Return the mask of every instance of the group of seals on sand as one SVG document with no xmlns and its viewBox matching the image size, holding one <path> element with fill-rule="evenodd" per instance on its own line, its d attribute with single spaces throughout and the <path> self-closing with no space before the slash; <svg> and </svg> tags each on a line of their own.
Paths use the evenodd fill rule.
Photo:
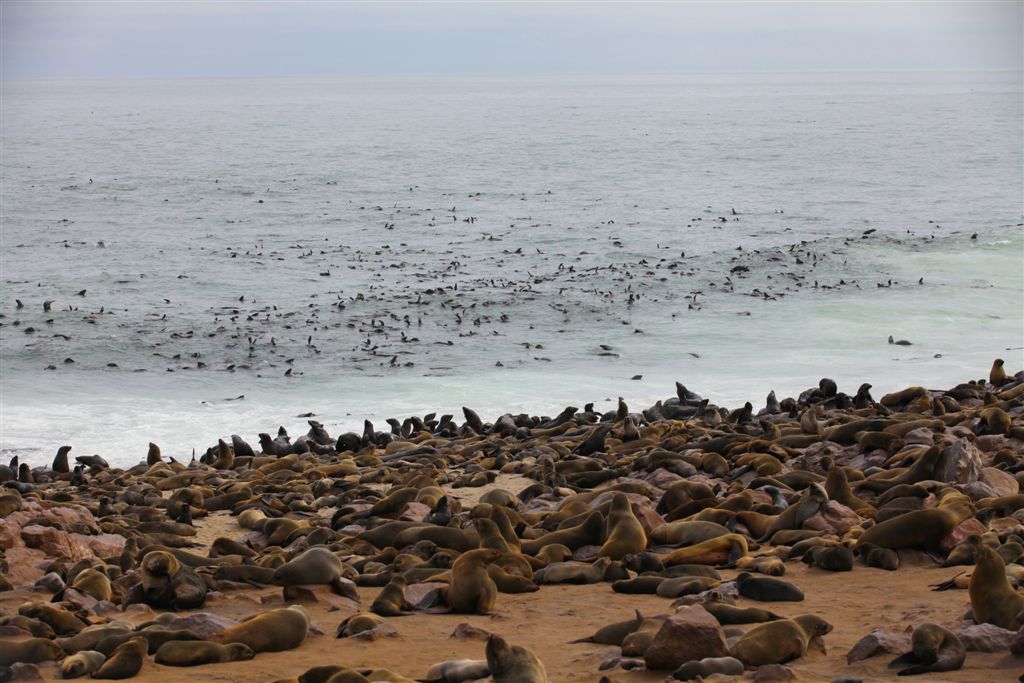
<svg viewBox="0 0 1024 683">
<path fill-rule="evenodd" d="M 944 624 L 906 623 L 913 628 L 912 650 L 894 663 L 904 673 L 957 670 L 968 656 L 959 634 L 973 622 L 1012 632 L 1024 629 L 1024 598 L 1017 584 L 1024 574 L 1024 373 L 1007 375 L 998 361 L 990 375 L 940 392 L 913 386 L 874 400 L 865 384 L 851 398 L 826 378 L 796 398 L 769 398 L 763 411 L 721 409 L 679 384 L 675 396 L 635 413 L 622 401 L 608 413 L 570 407 L 557 416 L 504 415 L 489 424 L 467 407 L 461 425 L 451 415 L 390 420 L 391 431 L 330 436 L 322 424 L 311 420 L 309 434 L 293 442 L 283 433 L 253 449 L 239 436 L 224 440 L 188 464 L 166 458 L 154 444 L 141 464 L 122 471 L 91 455 L 70 468 L 68 449 L 61 449 L 51 467 L 32 468 L 16 461 L 0 467 L 0 524 L 34 543 L 39 531 L 120 538 L 123 549 L 100 554 L 56 551 L 34 591 L 12 579 L 6 559 L 0 560 L 0 586 L 25 600 L 16 610 L 0 609 L 0 667 L 58 660 L 67 677 L 127 678 L 136 674 L 151 656 L 161 665 L 200 666 L 302 647 L 314 625 L 298 602 L 321 590 L 350 606 L 337 628 L 337 637 L 374 637 L 412 613 L 499 614 L 513 593 L 558 591 L 559 583 L 596 584 L 598 590 L 656 595 L 671 601 L 662 615 L 631 614 L 579 641 L 616 649 L 601 667 L 668 669 L 679 680 L 794 661 L 820 646 L 838 615 L 801 614 L 788 619 L 760 604 L 802 602 L 805 590 L 782 577 L 790 561 L 804 561 L 815 571 L 896 571 L 903 563 L 974 564 L 972 572 L 943 583 L 941 589 L 966 588 L 971 608 L 962 621 Z M 484 671 L 497 681 L 548 681 L 537 654 L 492 633 L 482 659 L 438 663 L 425 680 L 448 681 Z M 208 631 L 162 618 L 204 606 L 209 594 L 254 588 L 279 590 L 287 604 Z M 715 624 L 722 644 L 678 662 L 662 656 L 664 638 L 696 613 Z M 362 681 L 370 674 L 411 681 L 394 672 L 338 666 L 324 665 L 297 675 L 296 681 Z M 199 552 L 195 524 L 213 513 L 234 515 L 240 536 L 219 536 Z M 128 609 L 137 602 L 165 614 L 136 626 L 119 620 L 116 606 Z M 493 483 L 500 474 L 524 477 L 532 483 L 514 492 Z M 475 504 L 458 497 L 462 487 L 487 487 Z M 355 586 L 377 591 L 365 610 Z"/>
</svg>

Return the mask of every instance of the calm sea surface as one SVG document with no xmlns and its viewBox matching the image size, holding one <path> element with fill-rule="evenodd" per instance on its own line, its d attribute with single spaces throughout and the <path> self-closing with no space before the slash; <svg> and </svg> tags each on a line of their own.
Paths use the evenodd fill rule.
<svg viewBox="0 0 1024 683">
<path fill-rule="evenodd" d="M 545 414 L 623 396 L 636 410 L 673 394 L 676 379 L 721 405 L 761 404 L 770 389 L 789 396 L 829 375 L 848 393 L 871 381 L 875 395 L 912 383 L 940 387 L 985 375 L 997 355 L 1015 372 L 1024 366 L 1024 265 L 1021 72 L 998 73 L 813 74 L 546 79 L 381 79 L 197 80 L 4 83 L 2 87 L 0 299 L 0 449 L 41 465 L 65 442 L 79 455 L 98 453 L 117 465 L 135 464 L 153 439 L 169 455 L 183 457 L 234 431 L 249 440 L 282 424 L 295 435 L 306 430 L 300 413 L 314 412 L 333 434 L 387 417 L 474 408 L 489 420 L 507 411 Z M 890 334 L 913 345 L 889 346 Z"/>
</svg>

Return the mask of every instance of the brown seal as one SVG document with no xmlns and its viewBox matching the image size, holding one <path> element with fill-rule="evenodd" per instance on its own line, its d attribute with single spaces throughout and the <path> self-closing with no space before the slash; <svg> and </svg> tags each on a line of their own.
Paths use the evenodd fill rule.
<svg viewBox="0 0 1024 683">
<path fill-rule="evenodd" d="M 936 672 L 942 672 L 959 670 L 965 661 L 966 651 L 962 641 L 952 632 L 937 624 L 925 623 L 915 628 L 912 637 L 912 651 L 897 658 L 890 663 L 890 668 L 906 667 L 898 672 L 899 676 Z"/>
<path fill-rule="evenodd" d="M 146 657 L 148 649 L 148 641 L 143 637 L 139 636 L 131 639 L 117 647 L 100 667 L 91 676 L 97 679 L 122 679 L 134 677 L 141 669 Z"/>
<path fill-rule="evenodd" d="M 747 666 L 754 667 L 771 664 L 781 664 L 804 656 L 812 639 L 829 633 L 833 626 L 816 615 L 803 615 L 794 618 L 774 621 L 758 625 L 745 633 L 731 648 L 731 654 Z"/>
<path fill-rule="evenodd" d="M 159 664 L 183 667 L 225 662 L 249 660 L 256 655 L 248 646 L 241 643 L 230 643 L 226 645 L 202 641 L 171 641 L 162 644 L 155 654 L 155 662 Z"/>
<path fill-rule="evenodd" d="M 488 638 L 485 650 L 486 660 L 494 683 L 549 683 L 545 668 L 539 658 L 529 650 L 520 646 L 513 646 L 499 636 L 492 634 Z"/>
<path fill-rule="evenodd" d="M 4 639 L 0 645 L 0 666 L 10 666 L 16 662 L 35 663 L 59 659 L 65 654 L 58 644 L 51 640 L 43 638 L 30 638 L 25 640 L 15 641 Z"/>
<path fill-rule="evenodd" d="M 293 605 L 286 608 L 273 609 L 257 615 L 229 628 L 210 639 L 213 642 L 224 644 L 229 643 L 244 643 L 255 653 L 284 651 L 298 647 L 307 637 L 310 621 L 305 609 L 298 605 Z"/>
<path fill-rule="evenodd" d="M 65 658 L 61 663 L 61 677 L 65 679 L 71 679 L 81 677 L 91 673 L 95 671 L 105 662 L 106 658 L 102 653 L 92 650 L 82 650 Z"/>
<path fill-rule="evenodd" d="M 451 578 L 447 594 L 448 603 L 454 613 L 477 613 L 486 614 L 492 611 L 496 600 L 497 588 L 487 571 L 487 565 L 501 557 L 501 552 L 491 549 L 478 549 L 463 553 L 457 558 L 451 569 Z"/>
<path fill-rule="evenodd" d="M 607 539 L 597 554 L 598 557 L 608 557 L 614 560 L 621 560 L 625 555 L 642 552 L 647 547 L 647 537 L 643 527 L 634 514 L 629 500 L 625 494 L 617 493 L 612 498 L 611 504 L 607 518 Z"/>
<path fill-rule="evenodd" d="M 1013 588 L 1007 579 L 1005 563 L 995 550 L 983 545 L 978 547 L 975 558 L 976 564 L 970 580 L 969 592 L 974 620 L 979 624 L 990 623 L 1008 630 L 1018 630 L 1022 625 L 1022 613 L 1024 613 L 1024 597 Z"/>
</svg>

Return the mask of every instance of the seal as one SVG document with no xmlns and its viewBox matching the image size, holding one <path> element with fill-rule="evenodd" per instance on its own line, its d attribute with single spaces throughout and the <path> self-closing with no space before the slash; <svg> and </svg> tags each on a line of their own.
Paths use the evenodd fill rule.
<svg viewBox="0 0 1024 683">
<path fill-rule="evenodd" d="M 444 661 L 431 666 L 425 678 L 419 680 L 425 683 L 461 683 L 486 678 L 491 674 L 486 660 L 461 659 Z"/>
<path fill-rule="evenodd" d="M 579 639 L 569 642 L 572 643 L 592 642 L 594 643 L 620 646 L 625 638 L 639 628 L 642 618 L 638 612 L 635 618 L 619 622 L 616 622 L 600 628 L 593 634 L 584 638 Z"/>
<path fill-rule="evenodd" d="M 852 548 L 839 544 L 830 544 L 813 547 L 802 557 L 804 563 L 829 571 L 852 571 L 854 558 Z"/>
<path fill-rule="evenodd" d="M 1005 563 L 995 550 L 981 544 L 974 555 L 976 564 L 968 588 L 975 623 L 990 623 L 1008 630 L 1019 630 L 1024 623 L 1024 597 L 1011 586 L 1007 577 Z"/>
<path fill-rule="evenodd" d="M 335 593 L 358 602 L 359 596 L 353 584 L 342 577 L 343 564 L 336 554 L 324 547 L 315 547 L 307 550 L 293 559 L 275 569 L 271 579 L 274 584 L 286 587 L 298 585 L 330 585 Z"/>
<path fill-rule="evenodd" d="M 704 659 L 686 662 L 676 669 L 672 675 L 675 680 L 690 680 L 705 679 L 716 674 L 721 674 L 727 676 L 737 676 L 744 673 L 744 664 L 734 657 L 709 657 Z"/>
<path fill-rule="evenodd" d="M 783 617 L 767 610 L 754 607 L 742 608 L 717 600 L 709 600 L 700 604 L 723 625 L 730 625 L 756 623 L 779 620 Z"/>
<path fill-rule="evenodd" d="M 118 646 L 98 669 L 91 676 L 96 679 L 124 679 L 134 677 L 141 669 L 146 657 L 148 649 L 148 641 L 143 637 L 134 637 Z"/>
<path fill-rule="evenodd" d="M 370 609 L 373 613 L 385 617 L 406 616 L 416 609 L 405 599 L 406 580 L 401 574 L 393 575 L 389 582 L 373 602 Z"/>
<path fill-rule="evenodd" d="M 349 616 L 342 621 L 337 628 L 336 635 L 337 638 L 351 637 L 360 633 L 371 630 L 384 623 L 384 619 L 375 614 L 365 612 L 361 612 Z"/>
<path fill-rule="evenodd" d="M 965 647 L 958 636 L 941 626 L 933 623 L 926 623 L 917 626 L 912 633 L 912 651 L 896 658 L 889 664 L 890 668 L 906 667 L 897 672 L 902 676 L 934 672 L 942 672 L 959 670 L 963 666 L 966 655 Z"/>
<path fill-rule="evenodd" d="M 529 650 L 520 646 L 513 646 L 498 635 L 492 634 L 488 637 L 485 649 L 486 660 L 494 683 L 550 683 L 543 665 L 539 658 Z"/>
<path fill-rule="evenodd" d="M 298 605 L 293 605 L 286 608 L 273 609 L 254 616 L 221 632 L 209 640 L 220 644 L 239 643 L 247 645 L 254 653 L 284 651 L 296 648 L 304 642 L 308 633 L 310 621 L 305 609 Z"/>
<path fill-rule="evenodd" d="M 740 534 L 728 534 L 690 546 L 677 549 L 662 557 L 663 564 L 667 567 L 679 564 L 702 564 L 713 565 L 733 563 L 748 553 L 748 546 L 746 537 Z"/>
<path fill-rule="evenodd" d="M 739 573 L 735 580 L 739 593 L 744 597 L 760 601 L 804 601 L 804 593 L 794 585 L 781 580 L 769 577 L 756 577 L 746 572 Z"/>
<path fill-rule="evenodd" d="M 61 677 L 65 679 L 71 679 L 81 677 L 91 673 L 95 671 L 105 662 L 106 658 L 102 653 L 92 650 L 82 650 L 65 658 L 61 663 Z"/>
<path fill-rule="evenodd" d="M 625 555 L 642 552 L 647 547 L 647 537 L 643 527 L 633 512 L 628 497 L 622 493 L 615 493 L 612 499 L 607 519 L 608 537 L 596 557 L 607 557 L 617 561 L 622 559 Z"/>
<path fill-rule="evenodd" d="M 492 611 L 496 601 L 497 587 L 487 570 L 487 565 L 501 557 L 501 551 L 483 548 L 465 552 L 456 559 L 451 568 L 451 578 L 447 593 L 447 601 L 453 612 L 467 614 L 477 613 L 486 614 Z"/>
<path fill-rule="evenodd" d="M 113 595 L 111 583 L 108 577 L 101 572 L 95 569 L 90 568 L 82 571 L 77 574 L 71 584 L 73 588 L 92 597 L 97 600 L 104 601 L 108 601 L 112 600 Z"/>
<path fill-rule="evenodd" d="M 55 641 L 44 638 L 33 637 L 25 640 L 15 641 L 4 639 L 0 648 L 0 666 L 10 666 L 16 662 L 31 663 L 38 663 L 58 659 L 64 656 L 64 652 Z"/>
<path fill-rule="evenodd" d="M 170 641 L 161 645 L 155 654 L 155 663 L 164 665 L 184 667 L 235 661 L 252 660 L 255 654 L 248 646 L 241 643 L 231 643 L 226 645 L 202 641 Z"/>
<path fill-rule="evenodd" d="M 174 553 L 162 550 L 154 550 L 146 553 L 140 563 L 140 569 L 142 600 L 152 607 L 167 609 L 197 609 L 205 603 L 207 590 L 205 582 L 199 577 L 191 567 L 180 562 Z"/>
<path fill-rule="evenodd" d="M 997 357 L 994 361 L 989 374 L 989 383 L 997 387 L 1002 387 L 1007 381 L 1007 376 L 1004 367 L 1004 360 Z"/>
<path fill-rule="evenodd" d="M 866 530 L 858 539 L 858 548 L 864 544 L 896 550 L 903 549 L 915 549 L 932 550 L 937 549 L 942 538 L 958 525 L 974 515 L 975 510 L 969 502 L 957 501 L 950 504 L 931 509 L 910 511 L 893 518 L 878 523 Z"/>
<path fill-rule="evenodd" d="M 70 473 L 70 468 L 68 458 L 68 454 L 71 450 L 72 446 L 63 446 L 59 448 L 57 453 L 54 458 L 51 468 L 54 472 L 65 474 Z"/>
<path fill-rule="evenodd" d="M 791 619 L 778 620 L 758 625 L 745 633 L 731 648 L 731 655 L 749 667 L 757 667 L 770 664 L 781 664 L 805 656 L 809 642 L 832 631 L 832 625 L 815 615 L 802 615 Z"/>
</svg>

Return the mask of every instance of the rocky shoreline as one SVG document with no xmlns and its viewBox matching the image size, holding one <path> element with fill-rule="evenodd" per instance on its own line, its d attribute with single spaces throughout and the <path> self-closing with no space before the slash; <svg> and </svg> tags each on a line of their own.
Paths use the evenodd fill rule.
<svg viewBox="0 0 1024 683">
<path fill-rule="evenodd" d="M 879 680 L 901 672 L 954 671 L 972 678 L 1013 681 L 1024 666 L 1024 473 L 1024 372 L 1008 376 L 998 360 L 987 377 L 939 391 L 915 386 L 874 399 L 867 384 L 846 395 L 828 378 L 797 396 L 726 411 L 678 384 L 675 396 L 635 413 L 622 400 L 612 413 L 569 407 L 557 416 L 502 415 L 489 424 L 467 407 L 461 420 L 449 415 L 387 420 L 390 429 L 331 435 L 313 419 L 305 436 L 261 434 L 258 447 L 233 434 L 188 464 L 164 457 L 155 443 L 139 466 L 112 469 L 101 456 L 71 456 L 64 447 L 50 466 L 0 465 L 0 681 L 62 677 L 216 679 L 228 675 L 266 681 L 606 681 L 713 680 Z"/>
</svg>

